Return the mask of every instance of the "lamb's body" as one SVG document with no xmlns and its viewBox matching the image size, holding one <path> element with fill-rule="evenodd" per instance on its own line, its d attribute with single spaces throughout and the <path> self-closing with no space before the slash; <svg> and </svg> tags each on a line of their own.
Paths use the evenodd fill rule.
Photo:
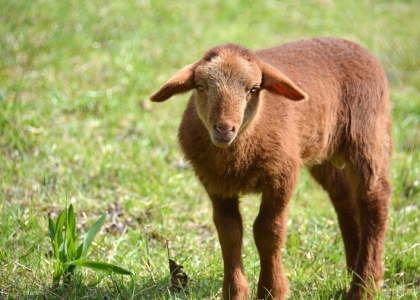
<svg viewBox="0 0 420 300">
<path fill-rule="evenodd" d="M 239 209 L 239 195 L 249 193 L 262 193 L 262 201 L 259 215 L 254 225 L 254 235 L 261 259 L 261 272 L 257 297 L 265 297 L 269 289 L 274 299 L 284 299 L 287 289 L 287 282 L 282 273 L 280 254 L 285 235 L 286 209 L 296 183 L 300 166 L 307 166 L 314 177 L 328 192 L 337 212 L 346 250 L 347 266 L 356 272 L 347 299 L 361 299 L 365 293 L 363 286 L 371 290 L 380 283 L 382 272 L 381 259 L 390 191 L 388 168 L 391 150 L 390 123 L 386 76 L 379 62 L 366 50 L 354 43 L 342 39 L 322 38 L 295 42 L 255 52 L 230 44 L 217 47 L 206 54 L 201 61 L 184 69 L 174 76 L 152 99 L 159 102 L 173 94 L 186 91 L 198 84 L 200 88 L 191 96 L 179 130 L 179 140 L 183 151 L 209 194 L 213 204 L 215 221 L 222 247 L 225 266 L 224 295 L 232 299 L 241 299 L 248 294 L 241 259 L 242 224 Z M 245 86 L 248 92 L 245 97 L 241 94 Z M 251 91 L 250 86 L 258 87 L 258 91 Z M 245 104 L 241 103 L 241 97 L 247 99 Z M 278 75 L 270 66 L 278 70 Z"/>
</svg>

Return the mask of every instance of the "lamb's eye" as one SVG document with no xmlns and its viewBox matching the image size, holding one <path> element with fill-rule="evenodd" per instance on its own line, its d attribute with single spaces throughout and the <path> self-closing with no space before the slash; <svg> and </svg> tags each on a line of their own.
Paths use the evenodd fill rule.
<svg viewBox="0 0 420 300">
<path fill-rule="evenodd" d="M 250 91 L 252 93 L 256 93 L 260 88 L 256 86 L 255 86 L 251 88 Z"/>
<path fill-rule="evenodd" d="M 200 91 L 204 91 L 205 89 L 203 85 L 198 84 L 197 86 L 196 84 L 196 89 Z"/>
</svg>

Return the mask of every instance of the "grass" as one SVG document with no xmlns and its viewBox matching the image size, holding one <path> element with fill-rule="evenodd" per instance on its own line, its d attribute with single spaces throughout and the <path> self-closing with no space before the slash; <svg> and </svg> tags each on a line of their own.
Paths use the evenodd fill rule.
<svg viewBox="0 0 420 300">
<path fill-rule="evenodd" d="M 187 96 L 175 98 L 163 104 L 150 106 L 146 99 L 178 69 L 196 60 L 210 47 L 223 42 L 239 42 L 253 49 L 263 48 L 294 40 L 319 36 L 333 36 L 351 39 L 366 46 L 382 61 L 389 77 L 393 115 L 394 153 L 391 172 L 394 187 L 385 254 L 385 285 L 377 299 L 419 299 L 420 222 L 419 215 L 420 191 L 420 61 L 418 54 L 420 23 L 418 17 L 419 1 L 364 0 L 360 1 L 299 0 L 262 2 L 233 0 L 217 1 L 159 1 L 138 0 L 46 1 L 0 1 L 0 299 L 219 299 L 223 266 L 208 199 L 189 168 L 185 168 L 176 140 L 176 132 Z M 344 253 L 335 215 L 323 192 L 303 170 L 290 210 L 289 233 L 283 257 L 292 291 L 291 299 L 341 299 L 349 282 L 344 267 Z M 119 265 L 133 272 L 131 278 L 80 269 L 80 281 L 52 288 L 53 261 L 49 256 L 48 217 L 55 219 L 68 203 L 75 206 L 80 234 L 85 233 L 104 211 L 108 211 L 108 219 L 101 234 L 92 245 L 91 259 Z M 259 197 L 244 197 L 242 204 L 245 225 L 244 256 L 246 272 L 254 296 L 258 275 L 258 257 L 252 238 L 252 223 L 258 209 Z M 182 264 L 191 281 L 187 292 L 171 293 L 167 248 L 168 240 L 170 257 Z"/>
</svg>

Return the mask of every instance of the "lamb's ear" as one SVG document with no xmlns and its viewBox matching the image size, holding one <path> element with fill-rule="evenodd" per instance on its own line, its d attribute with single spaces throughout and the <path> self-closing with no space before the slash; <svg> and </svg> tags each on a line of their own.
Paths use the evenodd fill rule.
<svg viewBox="0 0 420 300">
<path fill-rule="evenodd" d="M 167 82 L 155 93 L 149 98 L 155 102 L 161 102 L 166 100 L 173 96 L 173 95 L 187 92 L 192 89 L 195 85 L 194 78 L 195 64 L 192 64 L 185 67 L 179 71 Z"/>
<path fill-rule="evenodd" d="M 262 72 L 262 87 L 272 92 L 276 93 L 285 97 L 292 100 L 299 101 L 306 100 L 308 99 L 308 95 L 293 83 L 288 77 L 278 70 L 267 63 L 261 62 L 260 65 Z"/>
</svg>

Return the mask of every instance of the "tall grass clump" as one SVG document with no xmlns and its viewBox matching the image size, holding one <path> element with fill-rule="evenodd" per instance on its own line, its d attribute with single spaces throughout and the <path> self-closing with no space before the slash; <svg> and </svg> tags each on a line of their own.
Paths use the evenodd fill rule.
<svg viewBox="0 0 420 300">
<path fill-rule="evenodd" d="M 68 210 L 63 210 L 59 215 L 56 222 L 49 218 L 48 232 L 51 242 L 53 250 L 53 255 L 55 259 L 54 263 L 53 284 L 57 285 L 62 278 L 65 283 L 69 283 L 71 279 L 75 277 L 75 274 L 78 267 L 85 267 L 96 270 L 125 275 L 131 275 L 131 272 L 109 263 L 84 260 L 91 245 L 95 237 L 101 228 L 108 214 L 104 213 L 94 225 L 87 231 L 82 243 L 77 248 L 78 237 L 76 221 L 73 205 L 70 205 Z"/>
</svg>

